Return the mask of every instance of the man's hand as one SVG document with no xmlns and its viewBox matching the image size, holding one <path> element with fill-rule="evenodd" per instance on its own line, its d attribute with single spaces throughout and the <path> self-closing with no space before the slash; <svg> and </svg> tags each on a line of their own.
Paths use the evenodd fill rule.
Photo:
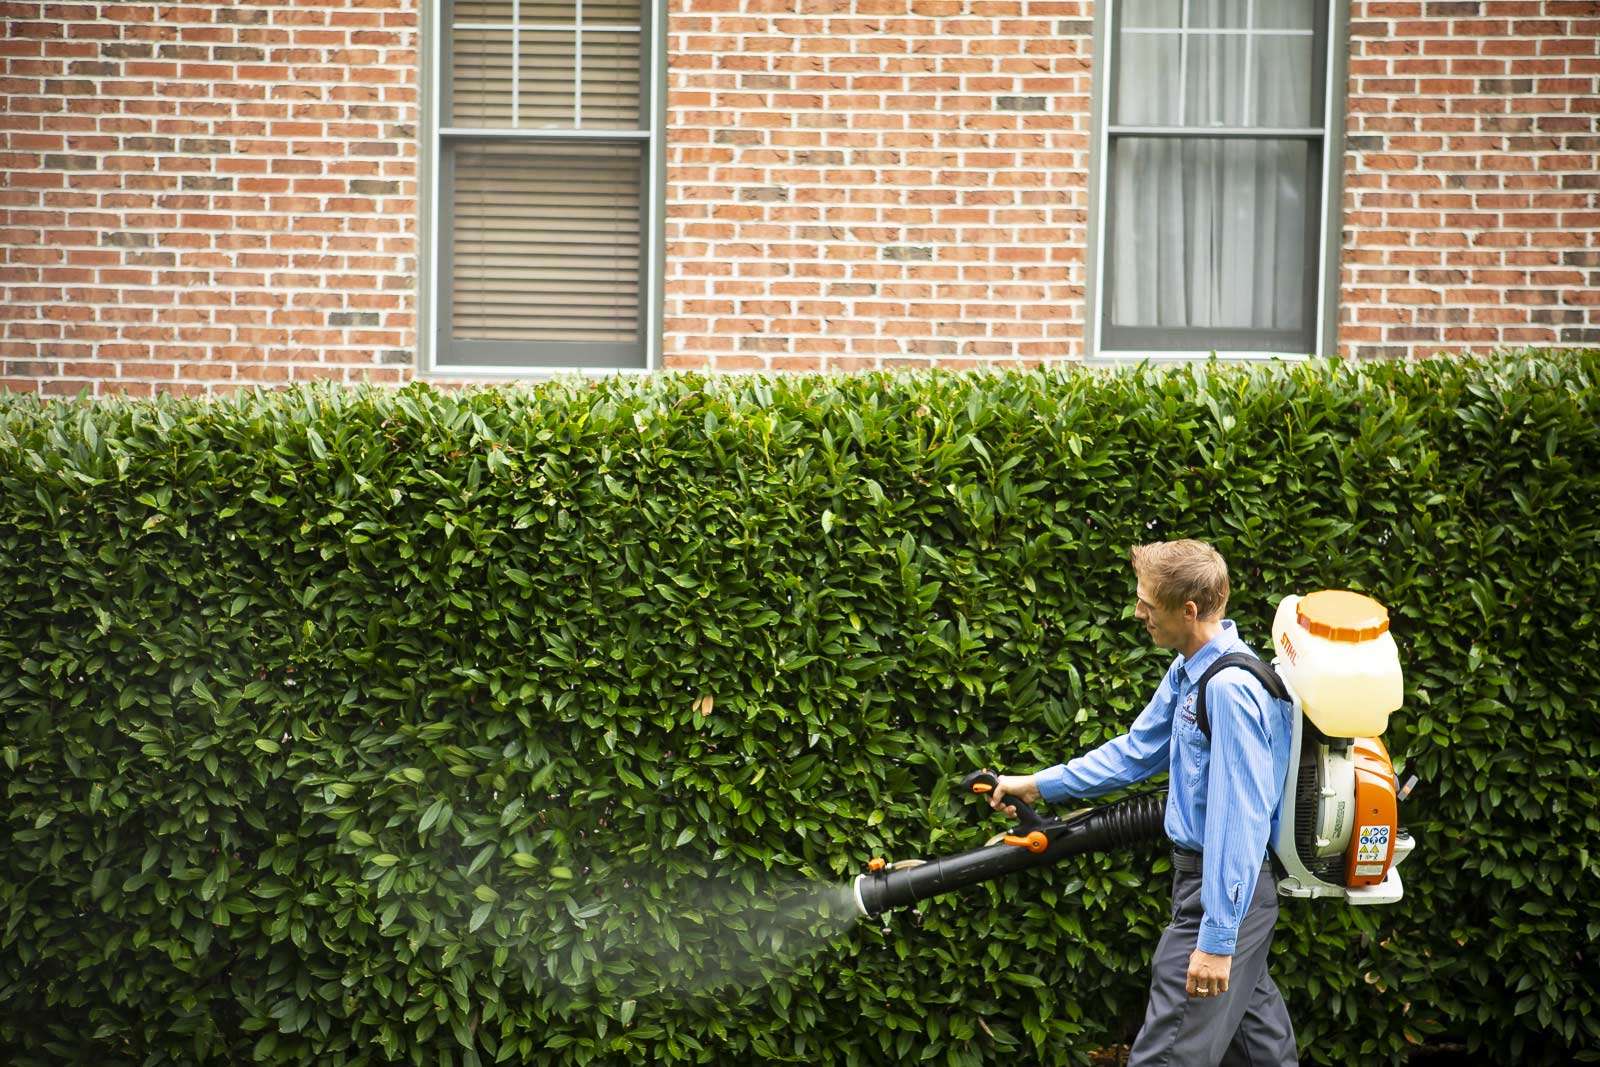
<svg viewBox="0 0 1600 1067">
<path fill-rule="evenodd" d="M 1219 996 L 1227 991 L 1232 955 L 1215 955 L 1196 949 L 1191 954 L 1187 976 L 1187 994 L 1192 997 Z"/>
<path fill-rule="evenodd" d="M 996 788 L 989 794 L 989 801 L 992 808 L 1003 808 L 1010 817 L 1016 817 L 1015 806 L 1003 804 L 1002 798 L 1008 796 L 1014 797 L 1030 804 L 1036 804 L 1042 799 L 1033 775 L 1019 776 L 998 775 Z"/>
</svg>

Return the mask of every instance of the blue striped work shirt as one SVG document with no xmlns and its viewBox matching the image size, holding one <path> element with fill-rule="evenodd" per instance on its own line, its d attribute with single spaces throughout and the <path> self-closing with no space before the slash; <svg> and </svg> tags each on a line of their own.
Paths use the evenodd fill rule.
<svg viewBox="0 0 1600 1067">
<path fill-rule="evenodd" d="M 1250 901 L 1266 849 L 1277 829 L 1277 811 L 1289 760 L 1292 704 L 1275 700 L 1243 669 L 1223 670 L 1208 685 L 1207 708 L 1213 734 L 1209 746 L 1195 719 L 1196 682 L 1220 654 L 1249 650 L 1231 620 L 1223 620 L 1221 632 L 1187 660 L 1182 654 L 1173 661 L 1153 698 L 1126 733 L 1073 760 L 1038 772 L 1036 781 L 1043 800 L 1055 804 L 1072 797 L 1092 797 L 1145 780 L 1165 769 L 1170 777 L 1164 824 L 1168 837 L 1178 846 L 1203 852 L 1201 898 L 1204 911 L 1197 948 L 1218 955 L 1233 955 L 1239 925 Z"/>
</svg>

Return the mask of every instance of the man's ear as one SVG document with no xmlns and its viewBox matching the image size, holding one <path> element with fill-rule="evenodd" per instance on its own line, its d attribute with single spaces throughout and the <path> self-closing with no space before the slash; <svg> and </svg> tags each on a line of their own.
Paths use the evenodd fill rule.
<svg viewBox="0 0 1600 1067">
<path fill-rule="evenodd" d="M 1198 621 L 1200 616 L 1199 615 L 1197 603 L 1191 600 L 1184 603 L 1183 612 L 1185 622 L 1192 624 Z"/>
</svg>

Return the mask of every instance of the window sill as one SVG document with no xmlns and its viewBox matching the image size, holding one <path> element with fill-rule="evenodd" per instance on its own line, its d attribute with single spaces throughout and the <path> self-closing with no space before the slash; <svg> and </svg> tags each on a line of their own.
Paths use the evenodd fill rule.
<svg viewBox="0 0 1600 1067">
<path fill-rule="evenodd" d="M 650 375 L 656 373 L 655 368 L 621 367 L 505 367 L 458 365 L 445 365 L 419 369 L 414 376 L 419 380 L 468 378 L 505 381 L 514 380 L 558 378 L 567 376 L 604 377 L 615 375 Z"/>
<path fill-rule="evenodd" d="M 1215 359 L 1220 362 L 1260 363 L 1269 362 L 1306 362 L 1316 357 L 1303 353 L 1285 353 L 1254 351 L 1102 351 L 1086 356 L 1084 362 L 1089 365 L 1116 366 L 1132 365 L 1145 362 L 1156 363 L 1182 363 L 1205 362 Z"/>
</svg>

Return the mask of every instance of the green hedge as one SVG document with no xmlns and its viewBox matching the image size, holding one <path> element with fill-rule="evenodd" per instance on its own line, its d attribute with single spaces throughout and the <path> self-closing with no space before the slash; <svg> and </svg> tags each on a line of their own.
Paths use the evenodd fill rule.
<svg viewBox="0 0 1600 1067">
<path fill-rule="evenodd" d="M 794 378 L 671 376 L 464 393 L 305 390 L 220 401 L 0 401 L 0 922 L 0 1050 L 7 1062 L 585 1063 L 1087 1063 L 1091 1050 L 1131 1038 L 1143 1011 L 1149 955 L 1168 912 L 1168 865 L 1156 851 L 1091 857 L 924 903 L 881 924 L 829 923 L 800 888 L 839 885 L 877 854 L 906 859 L 970 847 L 1001 827 L 950 789 L 975 764 L 1027 771 L 1078 753 L 1126 728 L 1167 664 L 1131 620 L 1130 544 L 1180 535 L 1211 539 L 1232 563 L 1233 616 L 1260 650 L 1278 597 L 1330 585 L 1369 590 L 1391 607 L 1408 697 L 1385 739 L 1420 783 L 1404 817 L 1418 838 L 1403 903 L 1384 909 L 1285 901 L 1273 960 L 1308 1064 L 1399 1063 L 1413 1045 L 1458 1042 L 1517 1064 L 1600 1059 L 1597 874 L 1600 654 L 1600 352 L 1409 364 Z"/>
</svg>

